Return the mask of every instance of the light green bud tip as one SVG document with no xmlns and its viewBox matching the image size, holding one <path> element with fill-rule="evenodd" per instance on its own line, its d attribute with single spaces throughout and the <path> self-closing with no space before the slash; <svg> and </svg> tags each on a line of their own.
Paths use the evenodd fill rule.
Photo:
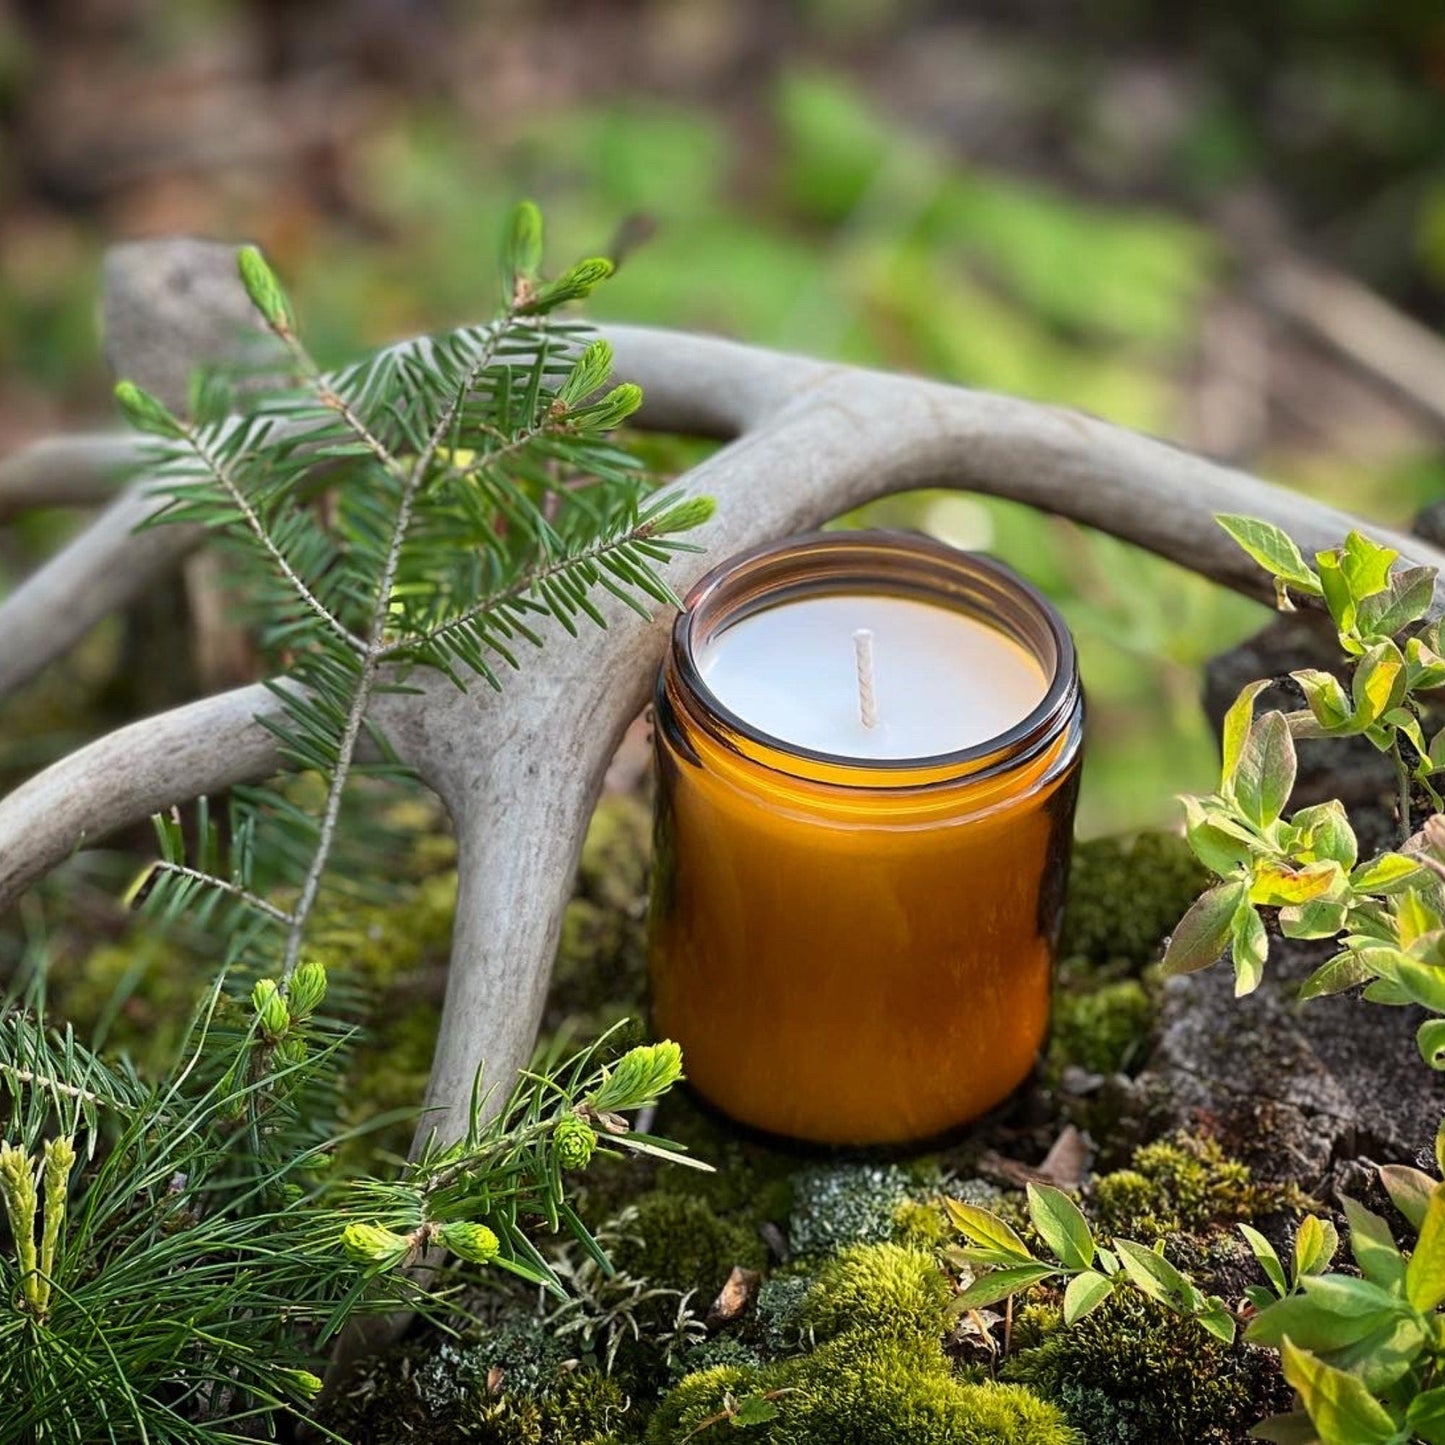
<svg viewBox="0 0 1445 1445">
<path fill-rule="evenodd" d="M 115 387 L 114 395 L 128 423 L 140 431 L 168 438 L 175 438 L 182 435 L 182 426 L 160 400 L 131 381 L 123 380 Z"/>
<path fill-rule="evenodd" d="M 262 1030 L 268 1041 L 275 1042 L 281 1039 L 288 1030 L 291 1020 L 287 1004 L 276 983 L 269 979 L 260 979 L 253 988 L 252 997 L 253 1006 L 262 1026 Z"/>
<path fill-rule="evenodd" d="M 352 1223 L 343 1228 L 341 1242 L 348 1256 L 360 1262 L 390 1264 L 401 1258 L 410 1247 L 410 1241 L 406 1237 L 376 1224 Z"/>
<path fill-rule="evenodd" d="M 304 1398 L 312 1399 L 321 1391 L 323 1382 L 317 1375 L 304 1369 L 282 1368 L 278 1372 L 281 1378 L 285 1380 Z"/>
<path fill-rule="evenodd" d="M 596 1132 L 586 1121 L 574 1114 L 568 1114 L 560 1119 L 555 1128 L 553 1137 L 558 1160 L 562 1167 L 569 1170 L 584 1170 L 590 1162 L 598 1141 Z"/>
<path fill-rule="evenodd" d="M 497 1235 L 486 1225 L 469 1222 L 454 1222 L 442 1226 L 441 1232 L 442 1240 L 450 1251 L 462 1259 L 476 1263 L 486 1263 L 496 1258 L 499 1251 L 499 1241 Z"/>
<path fill-rule="evenodd" d="M 280 329 L 290 325 L 289 310 L 285 294 L 275 274 L 255 246 L 246 246 L 239 250 L 237 258 L 238 272 L 252 304 L 271 327 Z"/>
<path fill-rule="evenodd" d="M 327 988 L 327 974 L 323 964 L 314 960 L 301 963 L 295 971 L 288 987 L 287 1002 L 293 1019 L 304 1019 L 310 1016 L 324 999 Z"/>
<path fill-rule="evenodd" d="M 715 500 L 707 495 L 684 499 L 668 507 L 652 519 L 649 530 L 655 534 L 677 533 L 693 529 L 704 524 L 715 514 L 716 506 Z"/>
<path fill-rule="evenodd" d="M 663 1041 L 655 1044 L 636 1047 L 621 1058 L 590 1101 L 597 1111 L 604 1112 L 639 1108 L 653 1101 L 682 1077 L 681 1047 L 673 1041 Z"/>
</svg>

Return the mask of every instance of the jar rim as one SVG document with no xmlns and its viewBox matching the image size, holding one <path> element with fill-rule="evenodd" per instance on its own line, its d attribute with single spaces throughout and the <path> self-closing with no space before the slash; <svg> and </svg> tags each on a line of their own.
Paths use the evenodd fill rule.
<svg viewBox="0 0 1445 1445">
<path fill-rule="evenodd" d="M 1041 592 L 1002 561 L 984 553 L 957 548 L 923 533 L 889 529 L 863 529 L 848 531 L 814 531 L 754 546 L 722 560 L 692 586 L 673 625 L 670 658 L 702 721 L 717 740 L 737 751 L 738 739 L 765 749 L 780 760 L 753 758 L 776 770 L 812 779 L 808 764 L 860 774 L 886 775 L 886 787 L 925 787 L 963 775 L 976 779 L 1022 764 L 1046 747 L 1077 708 L 1079 693 L 1075 647 L 1064 619 Z M 966 747 L 931 755 L 894 758 L 865 758 L 816 750 L 764 731 L 734 712 L 707 686 L 697 658 L 698 632 L 710 610 L 722 607 L 731 622 L 782 603 L 782 586 L 767 586 L 768 564 L 784 559 L 839 559 L 853 553 L 853 571 L 830 577 L 823 569 L 789 574 L 794 597 L 852 590 L 908 596 L 969 614 L 1026 647 L 1043 668 L 1052 670 L 1043 696 L 1029 713 L 1005 730 Z M 928 576 L 882 575 L 879 564 L 898 558 L 933 569 L 936 581 L 951 576 L 956 583 L 981 582 L 1019 605 L 1015 628 L 1002 625 L 999 616 L 968 607 L 965 593 L 926 587 Z M 730 590 L 745 587 L 750 577 L 758 583 L 751 597 L 730 598 Z M 1023 617 L 1034 624 L 1034 640 L 1021 634 Z M 1054 656 L 1040 656 L 1038 637 L 1045 638 Z M 785 765 L 789 759 L 806 766 L 800 773 Z"/>
</svg>

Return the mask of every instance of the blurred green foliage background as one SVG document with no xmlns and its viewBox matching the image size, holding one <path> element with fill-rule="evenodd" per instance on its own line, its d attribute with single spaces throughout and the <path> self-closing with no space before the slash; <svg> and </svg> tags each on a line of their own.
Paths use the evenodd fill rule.
<svg viewBox="0 0 1445 1445">
<path fill-rule="evenodd" d="M 381 0 L 290 6 L 275 0 L 72 0 L 13 9 L 0 34 L 0 448 L 107 412 L 93 316 L 101 249 L 113 239 L 179 230 L 259 240 L 289 277 L 316 347 L 328 357 L 485 312 L 493 292 L 498 222 L 521 193 L 545 206 L 555 257 L 639 241 L 598 306 L 603 315 L 702 330 L 1076 406 L 1201 448 L 1393 523 L 1445 492 L 1440 423 L 1268 312 L 1255 283 L 1282 256 L 1303 255 L 1360 278 L 1432 327 L 1445 309 L 1445 25 L 1433 8 L 1310 0 L 1280 4 L 886 4 L 879 0 L 464 5 Z M 1001 555 L 1057 599 L 1077 635 L 1092 711 L 1081 829 L 1093 834 L 1173 819 L 1173 793 L 1208 787 L 1216 755 L 1198 703 L 1201 663 L 1266 620 L 1263 610 L 1119 543 L 1007 504 L 942 493 L 880 503 L 869 521 L 918 526 Z M 56 531 L 32 520 L 0 542 L 0 588 L 35 562 Z"/>
</svg>

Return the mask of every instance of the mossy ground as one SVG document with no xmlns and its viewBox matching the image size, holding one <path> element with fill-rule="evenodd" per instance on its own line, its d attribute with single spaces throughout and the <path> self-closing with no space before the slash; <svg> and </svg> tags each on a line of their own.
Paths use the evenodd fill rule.
<svg viewBox="0 0 1445 1445">
<path fill-rule="evenodd" d="M 1024 1224 L 1021 1193 L 987 1174 L 991 1157 L 1038 1159 L 1061 1128 L 1058 1082 L 1067 1069 L 1097 1077 L 1136 1071 L 1148 1055 L 1159 945 L 1202 881 L 1177 838 L 1081 847 L 1063 940 L 1052 1045 L 1035 1081 L 1000 1112 L 942 1153 L 910 1158 L 795 1153 L 739 1134 L 682 1092 L 665 1099 L 652 1126 L 717 1167 L 710 1176 L 634 1159 L 603 1158 L 575 1181 L 579 1209 L 605 1240 L 620 1273 L 610 1280 L 566 1248 L 557 1257 L 576 1297 L 561 1311 L 518 1287 L 490 1287 L 474 1300 L 482 1324 L 451 1340 L 421 1327 L 332 1401 L 326 1423 L 355 1442 L 472 1441 L 505 1445 L 647 1445 L 744 1433 L 775 1445 L 1061 1444 L 1244 1440 L 1248 1426 L 1280 1403 L 1281 1384 L 1271 1357 L 1238 1345 L 1226 1348 L 1157 1307 L 1123 1296 L 1073 1330 L 1061 1326 L 1058 1292 L 1043 1286 L 1019 1299 L 1006 1351 L 996 1324 L 992 1350 L 948 1308 L 959 1281 L 940 1253 L 953 1240 L 939 1198 L 964 1193 Z M 336 945 L 371 1019 L 346 1094 L 349 1123 L 416 1103 L 430 1060 L 455 882 L 448 845 L 429 844 L 387 908 L 348 917 Z M 1100 1159 L 1124 1164 L 1086 1182 L 1080 1201 L 1102 1228 L 1165 1244 L 1206 1289 L 1239 1292 L 1239 1258 L 1229 1234 L 1237 1220 L 1280 1216 L 1299 1205 L 1297 1193 L 1258 1185 L 1208 1138 L 1155 1139 L 1137 1150 L 1096 1135 Z M 647 804 L 629 796 L 604 802 L 584 850 L 576 895 L 565 916 L 547 1029 L 580 1039 L 642 1009 Z M 176 975 L 155 935 L 142 931 L 69 964 L 60 981 L 71 1017 L 109 1017 L 116 1034 L 146 1043 L 150 1018 L 173 1012 Z M 735 1268 L 746 1272 L 746 1303 L 730 1319 L 709 1318 L 710 1308 Z M 125 982 L 125 1007 L 109 1006 L 117 978 Z M 405 1120 L 383 1138 L 404 1146 Z"/>
</svg>

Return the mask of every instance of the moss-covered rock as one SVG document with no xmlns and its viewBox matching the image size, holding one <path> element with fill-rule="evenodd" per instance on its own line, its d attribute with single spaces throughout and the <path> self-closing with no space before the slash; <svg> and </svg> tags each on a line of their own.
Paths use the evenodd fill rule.
<svg viewBox="0 0 1445 1445">
<path fill-rule="evenodd" d="M 1090 1200 L 1092 1213 L 1108 1232 L 1150 1242 L 1169 1234 L 1252 1219 L 1261 1214 L 1299 1204 L 1300 1192 L 1255 1182 L 1249 1167 L 1226 1155 L 1216 1140 L 1183 1133 L 1144 1146 L 1135 1151 L 1131 1167 L 1103 1175 L 1094 1184 Z"/>
<path fill-rule="evenodd" d="M 1143 1063 L 1156 1007 L 1143 983 L 1132 977 L 1077 991 L 1062 988 L 1056 996 L 1048 1061 L 1053 1071 L 1072 1064 L 1094 1073 L 1109 1074 L 1126 1071 Z"/>
<path fill-rule="evenodd" d="M 1003 1378 L 1025 1384 L 1058 1406 L 1087 1441 L 1110 1445 L 1159 1445 L 1170 1440 L 1194 1445 L 1233 1445 L 1246 1439 L 1249 1427 L 1263 1415 L 1287 1407 L 1289 1395 L 1272 1354 L 1239 1343 L 1227 1347 L 1187 1320 L 1135 1292 L 1119 1292 L 1089 1317 L 1065 1328 L 1059 1310 L 1039 1307 L 1020 1314 L 1014 1326 L 1018 1350 L 1004 1365 Z"/>
<path fill-rule="evenodd" d="M 1134 975 L 1158 957 L 1161 942 L 1209 881 L 1209 874 L 1195 858 L 1182 837 L 1168 833 L 1145 833 L 1132 840 L 1102 839 L 1079 845 L 1074 853 L 1059 954 L 1066 970 L 1083 966 L 1094 972 L 1106 970 L 1120 976 Z"/>
<path fill-rule="evenodd" d="M 900 1206 L 936 1186 L 937 1171 L 925 1166 L 912 1172 L 893 1164 L 844 1163 L 817 1166 L 799 1172 L 793 1179 L 793 1205 L 788 1232 L 790 1246 L 795 1255 L 821 1257 L 858 1242 L 869 1243 L 887 1240 L 893 1232 L 895 1212 Z"/>
<path fill-rule="evenodd" d="M 703 1308 L 714 1298 L 735 1266 L 757 1270 L 766 1263 L 766 1247 L 751 1227 L 721 1217 L 705 1201 L 672 1192 L 657 1191 L 641 1196 L 618 1225 L 619 1241 L 614 1250 L 614 1259 L 619 1269 L 663 1288 L 696 1292 Z"/>
<path fill-rule="evenodd" d="M 878 1337 L 936 1341 L 944 1334 L 951 1291 L 948 1281 L 928 1253 L 891 1243 L 852 1245 L 826 1262 L 800 1308 L 798 1321 L 819 1340 L 831 1339 L 851 1329 L 865 1330 Z"/>
<path fill-rule="evenodd" d="M 665 1398 L 648 1426 L 646 1445 L 673 1445 L 686 1438 L 705 1439 L 713 1429 L 720 1440 L 730 1437 L 730 1416 L 753 1401 L 766 1401 L 776 1413 L 749 1428 L 750 1437 L 768 1445 L 1004 1445 L 1075 1445 L 1079 1438 L 1055 1408 L 1024 1388 L 964 1381 L 954 1375 L 940 1349 L 927 1356 L 903 1341 L 870 1339 L 865 1331 L 850 1331 L 803 1357 L 761 1369 L 722 1367 L 688 1377 Z"/>
</svg>

